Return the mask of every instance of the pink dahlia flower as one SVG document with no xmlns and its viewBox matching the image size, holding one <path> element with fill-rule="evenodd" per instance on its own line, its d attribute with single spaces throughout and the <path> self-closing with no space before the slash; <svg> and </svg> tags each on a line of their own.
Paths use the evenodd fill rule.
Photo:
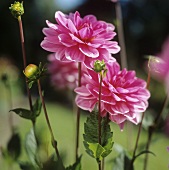
<svg viewBox="0 0 169 170">
<path fill-rule="evenodd" d="M 55 54 L 52 54 L 48 55 L 48 57 L 49 64 L 48 65 L 48 69 L 50 76 L 52 86 L 56 88 L 63 89 L 67 88 L 72 89 L 74 89 L 76 86 L 76 81 L 78 77 L 78 70 L 77 63 L 73 62 L 62 62 L 58 60 L 55 58 Z"/>
<path fill-rule="evenodd" d="M 145 111 L 148 106 L 148 100 L 150 96 L 149 92 L 146 88 L 146 83 L 144 80 L 140 79 L 135 76 L 135 71 L 128 71 L 124 69 L 120 72 L 120 67 L 118 63 L 114 60 L 110 60 L 106 65 L 108 71 L 107 72 L 106 77 L 104 77 L 102 84 L 101 100 L 101 104 L 102 116 L 105 116 L 108 111 L 110 120 L 116 123 L 123 129 L 124 122 L 127 120 L 136 124 L 138 124 L 141 113 Z M 80 87 L 78 87 L 74 90 L 77 94 L 76 100 L 76 104 L 82 109 L 87 110 L 91 112 L 95 106 L 98 101 L 99 91 L 99 75 L 95 72 L 91 70 L 88 70 L 88 74 L 84 73 L 82 77 L 83 81 L 83 85 Z"/>
<path fill-rule="evenodd" d="M 55 56 L 58 60 L 65 61 L 70 61 L 83 62 L 89 65 L 92 60 L 96 58 L 100 60 L 104 59 L 106 61 L 110 60 L 111 54 L 115 54 L 119 52 L 120 48 L 116 41 L 111 41 L 116 34 L 114 31 L 115 27 L 111 24 L 103 21 L 98 21 L 94 15 L 88 15 L 81 19 L 79 12 L 71 13 L 67 15 L 59 11 L 55 13 L 55 18 L 58 24 L 54 24 L 48 21 L 46 21 L 49 28 L 44 28 L 43 31 L 46 37 L 44 39 L 41 44 L 42 48 L 46 50 L 51 52 L 55 52 Z"/>
</svg>

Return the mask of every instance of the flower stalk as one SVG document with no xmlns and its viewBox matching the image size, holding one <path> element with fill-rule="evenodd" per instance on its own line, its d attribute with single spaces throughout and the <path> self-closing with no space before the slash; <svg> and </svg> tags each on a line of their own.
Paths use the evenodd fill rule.
<svg viewBox="0 0 169 170">
<path fill-rule="evenodd" d="M 169 97 L 168 92 L 164 100 L 162 108 L 160 114 L 157 115 L 152 126 L 149 127 L 148 132 L 148 137 L 146 145 L 146 150 L 148 151 L 149 149 L 153 134 L 156 129 L 157 125 L 158 127 L 159 121 L 167 105 L 169 100 Z M 148 155 L 147 152 L 144 160 L 144 170 L 147 170 L 148 159 Z"/>
<path fill-rule="evenodd" d="M 122 16 L 121 6 L 119 1 L 118 0 L 115 4 L 115 9 L 117 21 L 117 28 L 119 43 L 121 48 L 120 52 L 121 64 L 122 68 L 127 68 L 127 58 L 126 49 L 124 35 L 123 27 Z"/>
<path fill-rule="evenodd" d="M 101 146 L 101 118 L 102 120 L 101 115 L 101 96 L 102 82 L 103 76 L 101 71 L 100 73 L 100 80 L 99 93 L 99 97 L 98 110 L 99 110 L 98 115 L 98 142 Z M 98 161 L 98 166 L 99 170 L 103 169 L 101 167 L 101 161 Z"/>
<path fill-rule="evenodd" d="M 80 109 L 81 108 L 77 107 L 76 120 L 76 143 L 75 152 L 76 162 L 78 158 L 79 141 L 79 137 L 80 125 Z M 78 65 L 78 87 L 81 87 L 81 62 L 79 62 Z"/>
<path fill-rule="evenodd" d="M 44 98 L 42 94 L 41 83 L 40 85 L 40 80 L 38 79 L 37 81 L 38 89 L 40 97 L 42 104 L 42 105 L 44 112 L 47 124 L 50 132 L 52 145 L 54 147 L 58 160 L 61 160 L 59 152 L 57 146 L 57 141 L 55 140 L 51 125 L 49 119 L 45 103 Z"/>
<path fill-rule="evenodd" d="M 130 165 L 130 169 L 129 170 L 132 168 L 135 158 L 136 154 L 136 152 L 138 145 L 139 140 L 141 133 L 143 121 L 145 113 L 144 111 L 142 114 L 141 121 L 139 125 L 139 127 L 138 131 L 135 145 L 132 158 Z M 148 67 L 147 85 L 146 88 L 149 89 L 150 82 L 151 76 L 150 70 Z"/>
</svg>

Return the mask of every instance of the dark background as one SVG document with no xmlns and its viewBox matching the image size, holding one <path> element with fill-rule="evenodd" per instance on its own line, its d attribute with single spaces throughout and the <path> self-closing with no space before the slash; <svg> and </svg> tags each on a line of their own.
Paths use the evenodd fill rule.
<svg viewBox="0 0 169 170">
<path fill-rule="evenodd" d="M 129 69 L 135 69 L 139 72 L 143 72 L 145 60 L 144 56 L 149 54 L 154 55 L 160 52 L 163 43 L 167 37 L 169 33 L 169 0 L 122 0 L 120 1 L 122 9 L 125 39 L 126 43 Z M 40 44 L 44 37 L 42 30 L 46 25 L 46 20 L 50 20 L 51 22 L 55 22 L 54 16 L 56 11 L 60 10 L 66 13 L 72 12 L 79 11 L 82 17 L 87 14 L 92 14 L 96 15 L 99 20 L 106 20 L 104 21 L 115 23 L 115 4 L 107 0 L 86 0 L 82 1 L 78 0 L 82 3 L 77 5 L 74 0 L 70 0 L 66 2 L 60 0 L 60 2 L 64 2 L 62 6 L 60 5 L 59 0 L 25 0 L 24 3 L 25 12 L 22 18 L 23 25 L 25 38 L 25 43 L 27 58 L 27 63 L 33 63 L 37 64 L 41 61 L 45 63 L 47 60 L 47 52 L 40 47 Z M 14 1 L 10 0 L 1 0 L 0 5 L 0 39 L 1 37 L 0 46 L 0 58 L 5 56 L 9 58 L 22 72 L 23 68 L 22 55 L 20 40 L 18 23 L 16 19 L 12 17 L 9 8 Z M 56 98 L 59 100 L 64 101 L 65 97 L 64 94 L 62 97 L 58 97 L 51 95 L 53 92 L 49 86 L 48 80 L 45 80 L 43 87 L 48 89 L 46 93 L 49 93 L 50 98 Z M 70 2 L 71 7 L 69 9 L 67 6 Z M 115 56 L 118 58 L 118 55 Z"/>
</svg>

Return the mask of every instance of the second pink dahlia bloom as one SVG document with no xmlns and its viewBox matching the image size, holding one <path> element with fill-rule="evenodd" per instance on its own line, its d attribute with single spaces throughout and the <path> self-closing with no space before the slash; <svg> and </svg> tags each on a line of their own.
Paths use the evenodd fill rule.
<svg viewBox="0 0 169 170">
<path fill-rule="evenodd" d="M 127 120 L 136 124 L 138 124 L 141 113 L 145 111 L 148 106 L 148 100 L 150 96 L 149 92 L 146 88 L 146 82 L 141 79 L 136 77 L 135 71 L 128 71 L 124 69 L 120 72 L 120 67 L 118 63 L 114 60 L 110 60 L 106 65 L 108 71 L 107 72 L 106 77 L 104 77 L 102 85 L 101 100 L 101 104 L 102 116 L 105 116 L 108 111 L 110 120 L 118 124 L 122 130 L 125 121 Z M 78 87 L 74 90 L 77 94 L 76 100 L 76 104 L 81 108 L 85 110 L 92 111 L 98 101 L 99 91 L 99 75 L 95 72 L 91 70 L 88 70 L 88 74 L 84 73 L 82 77 L 83 81 L 83 85 L 80 87 Z"/>
<path fill-rule="evenodd" d="M 55 58 L 55 54 L 54 53 L 49 55 L 48 56 L 49 65 L 48 63 L 48 69 L 50 76 L 51 83 L 54 88 L 65 89 L 67 88 L 73 90 L 76 86 L 76 82 L 78 78 L 78 68 L 77 63 L 73 62 L 62 62 L 58 60 Z"/>
<path fill-rule="evenodd" d="M 96 59 L 108 61 L 112 55 L 109 54 L 116 54 L 120 49 L 116 41 L 111 41 L 116 34 L 114 31 L 115 27 L 111 24 L 103 21 L 98 21 L 94 15 L 88 15 L 81 19 L 79 12 L 71 13 L 67 15 L 59 11 L 55 13 L 55 18 L 57 22 L 56 24 L 46 21 L 48 28 L 44 28 L 43 31 L 46 37 L 44 39 L 41 44 L 42 48 L 46 50 L 51 52 L 55 52 L 55 55 L 58 60 L 65 61 L 69 60 L 79 62 L 83 62 L 87 64 L 85 65 L 90 65 L 90 62 L 94 59 Z"/>
</svg>

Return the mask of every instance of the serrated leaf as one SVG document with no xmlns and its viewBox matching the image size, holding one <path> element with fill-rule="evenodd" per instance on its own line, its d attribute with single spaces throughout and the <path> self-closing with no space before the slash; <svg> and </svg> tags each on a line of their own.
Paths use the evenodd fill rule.
<svg viewBox="0 0 169 170">
<path fill-rule="evenodd" d="M 16 114 L 23 118 L 31 120 L 35 117 L 34 116 L 33 112 L 32 112 L 29 110 L 22 108 L 17 108 L 15 109 L 9 110 L 15 112 Z"/>
<path fill-rule="evenodd" d="M 37 144 L 33 129 L 31 129 L 29 133 L 27 135 L 25 141 L 25 146 L 27 154 L 30 160 L 33 165 L 38 167 L 38 163 L 37 154 L 36 155 L 37 151 Z"/>
<path fill-rule="evenodd" d="M 11 137 L 9 141 L 8 140 L 7 148 L 8 154 L 12 159 L 17 160 L 20 155 L 21 151 L 21 142 L 20 137 L 18 133 L 14 133 Z"/>
<path fill-rule="evenodd" d="M 86 123 L 84 125 L 84 130 L 85 134 L 83 135 L 84 139 L 84 145 L 86 149 L 86 151 L 90 156 L 94 157 L 98 161 L 102 160 L 103 157 L 105 157 L 110 154 L 112 150 L 113 144 L 112 140 L 113 134 L 111 131 L 109 123 L 107 119 L 108 118 L 102 118 L 101 123 L 101 144 L 98 143 L 98 113 L 96 112 L 92 112 L 87 119 Z"/>
<path fill-rule="evenodd" d="M 96 158 L 97 161 L 99 161 L 103 159 L 103 155 L 102 157 L 103 154 L 106 150 L 98 143 L 89 143 L 84 141 L 86 150 L 91 152 L 89 153 L 90 155 L 91 156 L 95 158 Z"/>
<path fill-rule="evenodd" d="M 43 166 L 42 170 L 66 170 L 61 160 L 55 160 L 55 158 L 53 154 L 43 165 Z"/>
<path fill-rule="evenodd" d="M 38 98 L 35 102 L 33 106 L 33 114 L 36 118 L 37 117 L 40 115 L 42 106 L 41 100 Z"/>
<path fill-rule="evenodd" d="M 81 165 L 81 157 L 82 157 L 81 155 L 73 165 L 66 168 L 66 170 L 82 170 Z"/>
</svg>

